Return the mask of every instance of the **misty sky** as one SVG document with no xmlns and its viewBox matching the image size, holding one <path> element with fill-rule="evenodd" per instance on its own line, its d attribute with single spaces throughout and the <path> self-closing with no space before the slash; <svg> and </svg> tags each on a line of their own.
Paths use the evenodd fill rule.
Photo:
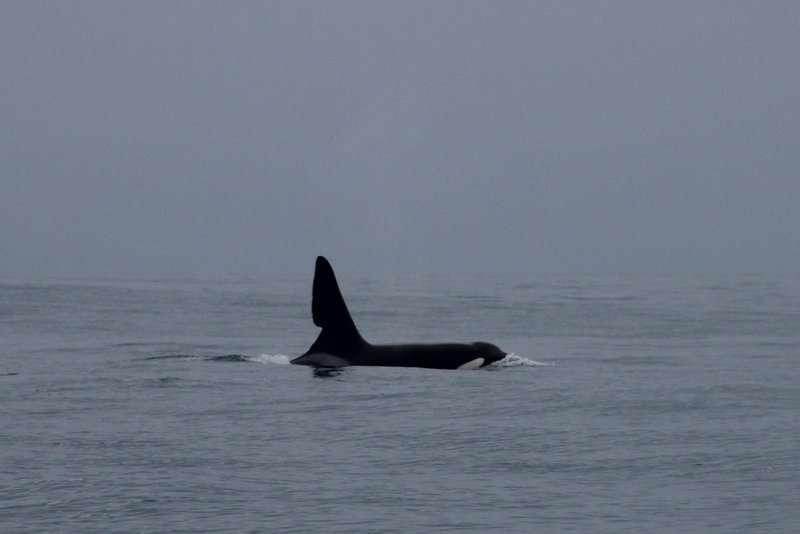
<svg viewBox="0 0 800 534">
<path fill-rule="evenodd" d="M 781 2 L 58 2 L 4 1 L 0 17 L 0 274 L 312 273 L 315 255 L 325 254 L 342 273 L 582 273 L 779 274 L 800 272 L 800 2 Z"/>
</svg>

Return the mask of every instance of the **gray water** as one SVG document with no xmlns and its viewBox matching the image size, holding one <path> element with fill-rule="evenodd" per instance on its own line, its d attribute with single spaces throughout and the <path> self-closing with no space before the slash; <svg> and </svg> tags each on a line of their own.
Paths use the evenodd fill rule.
<svg viewBox="0 0 800 534">
<path fill-rule="evenodd" d="M 791 532 L 800 527 L 800 278 L 558 277 L 514 278 L 340 279 L 342 288 L 361 333 L 372 342 L 486 340 L 514 354 L 502 362 L 476 372 L 391 368 L 349 368 L 326 374 L 287 364 L 290 357 L 306 351 L 318 332 L 310 319 L 310 275 L 293 278 L 0 279 L 0 532 L 13 532 L 599 532 Z"/>
</svg>

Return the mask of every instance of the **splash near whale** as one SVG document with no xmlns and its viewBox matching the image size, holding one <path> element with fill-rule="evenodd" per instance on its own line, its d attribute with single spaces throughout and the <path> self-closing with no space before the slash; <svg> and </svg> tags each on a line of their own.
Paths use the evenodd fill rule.
<svg viewBox="0 0 800 534">
<path fill-rule="evenodd" d="M 315 325 L 322 328 L 320 334 L 306 353 L 292 360 L 292 364 L 329 368 L 352 366 L 382 366 L 472 370 L 480 368 L 503 359 L 507 354 L 495 345 L 485 342 L 463 343 L 374 345 L 366 341 L 355 326 L 340 290 L 332 267 L 324 257 L 319 256 L 316 261 L 312 295 L 312 317 Z"/>
</svg>

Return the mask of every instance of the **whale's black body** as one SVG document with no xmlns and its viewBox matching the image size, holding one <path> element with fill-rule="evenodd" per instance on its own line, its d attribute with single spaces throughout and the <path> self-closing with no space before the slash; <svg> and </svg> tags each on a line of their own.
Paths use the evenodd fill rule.
<svg viewBox="0 0 800 534">
<path fill-rule="evenodd" d="M 351 317 L 341 293 L 332 268 L 326 259 L 321 256 L 317 258 L 312 294 L 312 314 L 314 323 L 322 329 L 317 339 L 306 353 L 292 360 L 292 364 L 307 365 L 317 367 L 370 366 L 419 367 L 442 369 L 475 369 L 503 359 L 507 354 L 494 345 L 482 342 L 471 343 L 372 345 L 362 338 Z"/>
</svg>

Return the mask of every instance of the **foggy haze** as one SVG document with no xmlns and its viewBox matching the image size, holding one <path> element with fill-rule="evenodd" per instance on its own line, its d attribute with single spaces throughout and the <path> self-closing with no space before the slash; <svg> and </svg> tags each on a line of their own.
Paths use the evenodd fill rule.
<svg viewBox="0 0 800 534">
<path fill-rule="evenodd" d="M 341 273 L 604 273 L 800 273 L 800 3 L 780 2 L 3 2 L 0 41 L 0 274 L 312 273 L 315 255 L 325 254 Z"/>
</svg>

